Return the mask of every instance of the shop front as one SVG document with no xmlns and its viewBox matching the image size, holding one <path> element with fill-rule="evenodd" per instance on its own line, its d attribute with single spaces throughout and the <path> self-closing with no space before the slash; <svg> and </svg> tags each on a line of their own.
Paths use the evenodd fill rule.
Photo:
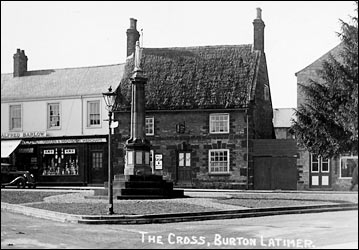
<svg viewBox="0 0 359 250">
<path fill-rule="evenodd" d="M 27 139 L 23 139 L 21 143 L 14 153 L 15 162 L 19 169 L 30 171 L 35 177 L 38 185 L 80 185 L 84 186 L 90 184 L 103 183 L 105 180 L 107 163 L 105 158 L 107 151 L 107 140 L 105 136 L 103 137 L 89 137 L 63 138 L 59 139 L 55 138 Z"/>
</svg>

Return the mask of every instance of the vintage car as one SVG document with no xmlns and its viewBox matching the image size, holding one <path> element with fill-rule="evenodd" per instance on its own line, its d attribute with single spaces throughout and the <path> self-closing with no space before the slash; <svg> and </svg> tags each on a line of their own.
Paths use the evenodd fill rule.
<svg viewBox="0 0 359 250">
<path fill-rule="evenodd" d="M 1 186 L 2 188 L 6 186 L 17 186 L 17 188 L 25 188 L 26 186 L 30 188 L 35 188 L 36 186 L 35 179 L 33 175 L 28 171 L 18 171 L 16 167 L 10 164 L 6 163 L 1 163 Z"/>
</svg>

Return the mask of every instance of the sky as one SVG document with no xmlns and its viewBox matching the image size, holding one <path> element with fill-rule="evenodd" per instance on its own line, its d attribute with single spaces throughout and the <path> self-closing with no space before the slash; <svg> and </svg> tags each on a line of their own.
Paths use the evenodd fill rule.
<svg viewBox="0 0 359 250">
<path fill-rule="evenodd" d="M 340 43 L 340 40 L 336 33 L 340 31 L 341 25 L 339 19 L 349 23 L 354 14 L 355 5 L 354 1 L 200 1 L 58 1 L 1 1 L 1 73 L 13 73 L 13 56 L 18 48 L 25 51 L 28 58 L 28 70 L 54 69 L 106 65 L 124 63 L 126 56 L 126 31 L 130 25 L 130 18 L 137 18 L 137 30 L 141 32 L 141 47 L 151 48 L 249 44 L 253 44 L 253 21 L 256 17 L 256 7 L 262 8 L 262 19 L 265 24 L 265 50 L 273 108 L 296 108 L 296 97 L 297 85 L 295 73 L 306 67 Z"/>
</svg>

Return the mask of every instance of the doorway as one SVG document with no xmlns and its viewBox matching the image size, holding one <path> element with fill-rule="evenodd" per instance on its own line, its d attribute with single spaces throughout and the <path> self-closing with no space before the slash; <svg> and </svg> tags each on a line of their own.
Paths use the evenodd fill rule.
<svg viewBox="0 0 359 250">
<path fill-rule="evenodd" d="M 192 156 L 191 152 L 185 151 L 179 151 L 177 155 L 177 167 L 178 165 L 177 172 L 177 185 L 188 186 L 192 186 L 192 175 L 191 160 L 191 156 Z"/>
<path fill-rule="evenodd" d="M 103 183 L 105 179 L 104 176 L 103 157 L 103 151 L 90 151 L 90 169 L 91 167 L 90 175 L 90 179 L 89 183 L 94 184 L 98 184 Z"/>
<path fill-rule="evenodd" d="M 314 154 L 310 154 L 310 187 L 313 188 L 331 188 L 330 169 L 330 160 L 326 158 L 319 157 L 319 156 Z"/>
</svg>

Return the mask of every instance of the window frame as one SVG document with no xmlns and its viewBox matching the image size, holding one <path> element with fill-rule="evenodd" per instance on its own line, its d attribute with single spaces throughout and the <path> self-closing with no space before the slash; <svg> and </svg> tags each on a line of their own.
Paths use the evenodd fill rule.
<svg viewBox="0 0 359 250">
<path fill-rule="evenodd" d="M 230 114 L 228 113 L 213 113 L 209 115 L 209 133 L 212 134 L 229 134 L 230 132 Z M 227 131 L 211 131 L 213 130 L 215 126 L 213 118 L 220 116 L 226 116 L 227 118 L 226 124 Z M 220 120 L 217 122 L 224 122 L 224 120 Z"/>
<path fill-rule="evenodd" d="M 321 173 L 329 173 L 330 171 L 330 160 L 329 158 L 323 159 L 321 156 L 320 159 L 320 167 Z M 328 164 L 328 170 L 326 171 L 323 170 L 323 162 Z"/>
<path fill-rule="evenodd" d="M 154 134 L 154 122 L 155 124 L 154 116 L 146 116 L 145 119 L 145 135 L 148 136 L 153 136 Z M 151 126 L 152 132 L 147 132 L 148 130 L 148 126 Z M 151 120 L 151 123 L 150 124 L 146 121 Z"/>
<path fill-rule="evenodd" d="M 269 86 L 265 84 L 264 87 L 264 99 L 265 101 L 269 101 L 270 99 Z"/>
<path fill-rule="evenodd" d="M 51 102 L 47 103 L 47 129 L 52 130 L 56 130 L 61 129 L 62 124 L 61 117 L 62 117 L 61 110 L 61 106 L 60 102 Z M 51 126 L 50 115 L 50 106 L 53 105 L 58 105 L 59 113 L 58 111 L 59 115 L 58 113 L 59 119 L 59 126 Z"/>
<path fill-rule="evenodd" d="M 188 151 L 179 151 L 178 154 L 178 166 L 181 167 L 191 167 L 192 157 L 192 153 Z M 183 158 L 181 160 L 181 156 L 182 154 Z"/>
<path fill-rule="evenodd" d="M 320 157 L 318 156 L 316 156 L 317 160 L 318 161 L 313 161 L 313 156 L 315 155 L 311 153 L 310 156 L 311 157 L 310 160 L 310 167 L 311 173 L 319 173 L 320 167 Z M 317 169 L 319 170 L 315 171 L 313 169 L 313 163 L 315 162 L 317 165 Z"/>
<path fill-rule="evenodd" d="M 215 174 L 213 175 L 220 174 L 230 174 L 230 150 L 228 149 L 210 149 L 208 152 L 208 173 L 211 174 Z M 227 171 L 212 171 L 211 168 L 211 162 L 212 164 L 211 157 L 211 153 L 214 152 L 226 152 L 227 162 L 227 167 L 226 165 Z"/>
<path fill-rule="evenodd" d="M 10 104 L 9 107 L 9 131 L 22 131 L 23 124 L 22 115 L 22 104 Z M 20 117 L 13 117 L 13 115 L 12 108 L 16 108 L 14 107 L 19 107 Z M 14 127 L 13 119 L 19 119 L 20 121 L 20 127 Z"/>
<path fill-rule="evenodd" d="M 339 177 L 337 178 L 342 179 L 352 179 L 352 173 L 350 176 L 346 177 L 342 177 L 342 159 L 358 159 L 358 156 L 352 155 L 354 156 L 340 156 L 339 161 Z"/>
<path fill-rule="evenodd" d="M 98 128 L 102 126 L 101 119 L 101 101 L 99 100 L 90 100 L 88 101 L 87 102 L 87 127 L 90 128 Z M 91 115 L 98 115 L 99 117 L 99 124 L 91 124 Z M 90 105 L 93 104 L 98 104 L 98 114 L 93 113 L 89 113 L 91 112 Z"/>
</svg>

